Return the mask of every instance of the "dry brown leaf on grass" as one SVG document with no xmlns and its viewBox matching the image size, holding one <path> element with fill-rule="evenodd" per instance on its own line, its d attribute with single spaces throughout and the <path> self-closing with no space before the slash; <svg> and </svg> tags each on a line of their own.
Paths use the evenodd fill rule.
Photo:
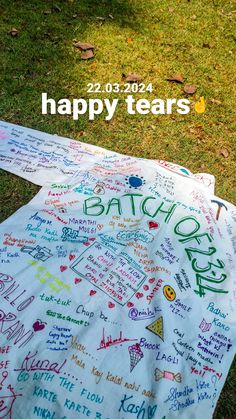
<svg viewBox="0 0 236 419">
<path fill-rule="evenodd" d="M 82 130 L 78 132 L 78 136 L 80 137 L 85 136 L 85 131 Z"/>
<path fill-rule="evenodd" d="M 81 55 L 81 60 L 87 60 L 93 58 L 94 56 L 93 50 L 89 49 L 90 50 L 87 50 L 83 53 Z"/>
<path fill-rule="evenodd" d="M 128 74 L 126 77 L 126 81 L 129 82 L 138 82 L 142 80 L 142 77 L 136 74 Z"/>
<path fill-rule="evenodd" d="M 88 43 L 77 42 L 73 44 L 74 46 L 75 47 L 80 49 L 84 51 L 89 50 L 93 50 L 95 48 L 92 44 Z"/>
<path fill-rule="evenodd" d="M 178 73 L 171 76 L 172 77 L 167 78 L 167 81 L 179 83 L 183 83 L 184 81 L 183 76 L 180 74 Z"/>
<path fill-rule="evenodd" d="M 60 13 L 62 9 L 57 5 L 55 5 L 52 7 L 53 11 Z"/>
<path fill-rule="evenodd" d="M 127 37 L 127 42 L 128 44 L 132 44 L 133 40 L 133 39 L 129 37 L 128 39 Z"/>
<path fill-rule="evenodd" d="M 211 44 L 209 43 L 203 43 L 202 46 L 204 48 L 208 48 L 208 49 L 212 48 Z"/>
<path fill-rule="evenodd" d="M 188 94 L 194 94 L 196 92 L 197 88 L 195 85 L 185 85 L 184 88 L 184 92 Z"/>
<path fill-rule="evenodd" d="M 17 29 L 16 28 L 12 28 L 8 33 L 13 37 L 14 37 L 18 36 L 18 32 L 19 33 Z"/>
<path fill-rule="evenodd" d="M 93 61 L 90 65 L 90 70 L 96 70 L 97 66 L 97 61 Z"/>
<path fill-rule="evenodd" d="M 210 99 L 210 102 L 217 105 L 221 105 L 223 103 L 219 100 L 215 99 Z"/>
<path fill-rule="evenodd" d="M 220 153 L 222 155 L 224 155 L 222 156 L 226 158 L 229 157 L 229 153 L 230 154 L 228 150 L 225 148 L 221 148 Z"/>
<path fill-rule="evenodd" d="M 38 74 L 37 73 L 36 71 L 28 69 L 26 73 L 26 78 L 32 79 L 36 78 Z"/>
</svg>

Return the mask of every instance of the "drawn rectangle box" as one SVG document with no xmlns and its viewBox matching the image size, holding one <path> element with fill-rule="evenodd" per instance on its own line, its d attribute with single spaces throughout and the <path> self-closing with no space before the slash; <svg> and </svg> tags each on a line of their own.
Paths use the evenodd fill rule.
<svg viewBox="0 0 236 419">
<path fill-rule="evenodd" d="M 90 246 L 74 261 L 70 267 L 76 274 L 86 279 L 95 286 L 105 293 L 116 302 L 123 306 L 131 299 L 145 281 L 147 277 L 142 271 L 133 266 L 125 257 L 118 255 L 100 243 L 96 242 Z"/>
</svg>

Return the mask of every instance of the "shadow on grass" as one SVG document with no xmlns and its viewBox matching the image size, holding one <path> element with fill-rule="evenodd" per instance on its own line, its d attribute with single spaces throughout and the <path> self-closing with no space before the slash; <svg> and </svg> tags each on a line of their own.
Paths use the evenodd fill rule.
<svg viewBox="0 0 236 419">
<path fill-rule="evenodd" d="M 0 111 L 8 121 L 50 131 L 49 117 L 41 118 L 41 92 L 46 92 L 57 100 L 63 97 L 71 97 L 74 93 L 71 87 L 77 84 L 80 91 L 83 84 L 83 77 L 71 75 L 73 69 L 80 60 L 79 52 L 73 46 L 73 40 L 94 42 L 89 35 L 89 28 L 99 28 L 103 25 L 107 25 L 107 31 L 113 27 L 123 28 L 127 27 L 136 31 L 141 30 L 140 23 L 136 17 L 137 9 L 132 6 L 131 0 L 103 0 L 99 2 L 95 0 L 67 1 L 58 0 L 57 2 L 43 0 L 32 3 L 27 0 L 16 0 L 11 2 L 3 0 L 0 7 L 1 25 L 0 47 L 4 53 L 0 72 L 3 80 L 3 90 L 1 98 Z M 61 117 L 62 124 L 56 115 L 54 120 L 56 127 L 64 124 L 67 132 L 70 124 L 66 118 Z M 84 117 L 77 124 L 78 129 L 84 129 L 88 122 Z M 17 37 L 11 37 L 9 33 L 12 27 L 16 27 L 19 32 Z M 92 62 L 81 62 L 81 71 L 86 73 L 86 67 Z M 68 78 L 72 81 L 68 86 Z M 26 115 L 28 123 L 24 123 Z"/>
<path fill-rule="evenodd" d="M 73 18 L 76 25 L 76 19 L 80 19 L 80 23 L 84 24 L 84 29 L 86 29 L 86 25 L 93 21 L 99 24 L 106 20 L 114 21 L 114 22 L 122 27 L 128 26 L 136 30 L 140 29 L 140 25 L 136 20 L 137 6 L 134 8 L 131 0 L 100 0 L 102 1 L 93 0 L 67 1 L 59 0 L 55 2 L 43 0 L 32 3 L 27 0 L 14 0 L 11 2 L 4 0 L 1 2 L 0 11 L 4 22 L 5 12 L 10 12 L 10 9 L 14 10 L 20 17 L 24 17 L 25 20 L 33 18 L 35 13 L 38 13 L 39 18 L 46 23 L 51 16 L 56 16 L 59 22 L 69 23 L 68 19 Z"/>
</svg>

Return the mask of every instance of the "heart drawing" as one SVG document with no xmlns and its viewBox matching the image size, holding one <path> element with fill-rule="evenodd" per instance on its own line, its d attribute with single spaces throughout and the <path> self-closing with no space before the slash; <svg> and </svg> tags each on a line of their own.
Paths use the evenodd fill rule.
<svg viewBox="0 0 236 419">
<path fill-rule="evenodd" d="M 136 294 L 136 298 L 140 299 L 141 298 L 143 297 L 143 293 L 137 292 Z"/>
<path fill-rule="evenodd" d="M 80 278 L 75 278 L 74 281 L 75 284 L 77 284 L 81 282 L 83 280 Z"/>
<path fill-rule="evenodd" d="M 157 222 L 151 221 L 147 224 L 149 225 L 149 229 L 156 229 L 160 226 L 159 225 Z"/>
<path fill-rule="evenodd" d="M 34 326 L 32 326 L 35 332 L 42 330 L 45 328 L 46 323 L 42 322 L 41 320 L 37 320 L 33 325 Z"/>
<path fill-rule="evenodd" d="M 155 280 L 155 278 L 150 278 L 149 281 L 149 283 L 153 283 Z"/>
</svg>

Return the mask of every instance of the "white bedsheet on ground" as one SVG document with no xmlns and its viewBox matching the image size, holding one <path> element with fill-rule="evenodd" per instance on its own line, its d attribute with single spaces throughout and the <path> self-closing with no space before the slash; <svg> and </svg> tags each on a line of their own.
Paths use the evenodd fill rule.
<svg viewBox="0 0 236 419">
<path fill-rule="evenodd" d="M 0 285 L 0 418 L 24 419 L 29 418 L 67 419 L 82 418 L 121 419 L 184 418 L 188 419 L 211 418 L 235 352 L 236 306 L 235 256 L 236 250 L 236 207 L 214 195 L 214 178 L 206 174 L 193 174 L 183 167 L 168 162 L 134 158 L 76 141 L 1 122 L 0 127 L 0 167 L 42 186 L 40 192 L 26 205 L 1 224 L 0 253 L 1 266 Z"/>
</svg>

